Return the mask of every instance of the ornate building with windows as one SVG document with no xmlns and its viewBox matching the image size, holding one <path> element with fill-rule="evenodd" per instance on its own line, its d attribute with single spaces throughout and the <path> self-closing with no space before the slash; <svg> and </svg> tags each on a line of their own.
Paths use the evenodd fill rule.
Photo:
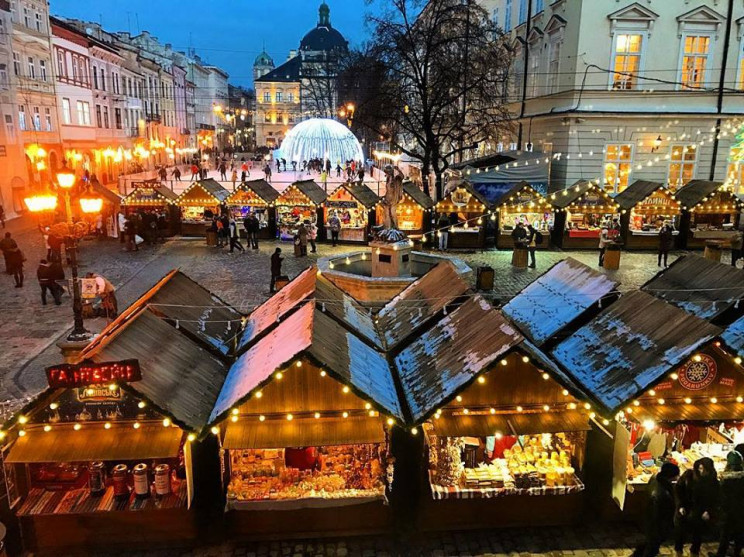
<svg viewBox="0 0 744 557">
<path fill-rule="evenodd" d="M 618 193 L 637 180 L 657 181 L 674 191 L 692 179 L 728 181 L 743 194 L 744 167 L 734 141 L 744 119 L 744 4 L 734 2 L 732 18 L 727 19 L 727 3 L 716 0 L 693 2 L 669 2 L 665 0 L 478 0 L 504 30 L 514 53 L 508 97 L 517 124 L 514 133 L 500 139 L 500 143 L 534 151 L 539 164 L 550 164 L 550 190 L 559 190 L 581 179 L 596 180 L 610 194 Z M 725 85 L 719 98 L 719 84 Z"/>
<path fill-rule="evenodd" d="M 254 77 L 256 96 L 256 145 L 278 148 L 289 130 L 298 122 L 309 118 L 322 117 L 335 117 L 338 109 L 337 76 L 342 59 L 348 52 L 348 43 L 341 33 L 332 26 L 329 6 L 324 2 L 320 5 L 318 24 L 301 39 L 299 50 L 292 50 L 284 63 L 275 68 L 272 58 L 264 51 L 254 61 Z"/>
</svg>

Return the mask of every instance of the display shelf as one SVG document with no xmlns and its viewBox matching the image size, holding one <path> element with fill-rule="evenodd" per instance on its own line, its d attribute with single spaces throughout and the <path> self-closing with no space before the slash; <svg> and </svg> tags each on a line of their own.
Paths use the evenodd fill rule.
<svg viewBox="0 0 744 557">
<path fill-rule="evenodd" d="M 512 488 L 508 487 L 498 488 L 465 488 L 458 486 L 451 486 L 447 487 L 435 484 L 433 478 L 432 471 L 429 471 L 429 481 L 432 497 L 436 500 L 459 499 L 489 499 L 512 496 L 530 496 L 563 495 L 580 492 L 584 490 L 585 486 L 577 476 L 573 477 L 574 484 L 567 486 L 560 486 L 525 488 Z"/>
</svg>

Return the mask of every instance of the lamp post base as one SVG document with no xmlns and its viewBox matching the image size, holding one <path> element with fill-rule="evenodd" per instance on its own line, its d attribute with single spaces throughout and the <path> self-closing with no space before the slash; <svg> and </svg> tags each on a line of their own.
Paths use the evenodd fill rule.
<svg viewBox="0 0 744 557">
<path fill-rule="evenodd" d="M 59 341 L 57 345 L 61 352 L 65 362 L 68 363 L 73 363 L 77 362 L 79 355 L 85 347 L 89 344 L 93 337 L 92 335 L 86 340 L 70 340 L 70 337 Z"/>
</svg>

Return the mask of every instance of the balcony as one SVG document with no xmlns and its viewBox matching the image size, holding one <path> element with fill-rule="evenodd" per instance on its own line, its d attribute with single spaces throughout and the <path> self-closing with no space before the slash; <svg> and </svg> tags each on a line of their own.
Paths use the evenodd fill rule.
<svg viewBox="0 0 744 557">
<path fill-rule="evenodd" d="M 145 117 L 146 122 L 150 123 L 151 122 L 157 123 L 161 123 L 162 119 L 160 114 L 147 114 Z"/>
</svg>

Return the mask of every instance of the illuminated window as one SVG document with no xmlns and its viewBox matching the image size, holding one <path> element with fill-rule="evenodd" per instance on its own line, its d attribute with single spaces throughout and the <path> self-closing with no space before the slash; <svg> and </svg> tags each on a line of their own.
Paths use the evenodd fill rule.
<svg viewBox="0 0 744 557">
<path fill-rule="evenodd" d="M 283 95 L 282 91 L 277 91 L 275 94 L 275 100 L 277 103 L 282 102 L 283 98 L 282 100 Z"/>
<path fill-rule="evenodd" d="M 641 69 L 642 51 L 644 44 L 644 36 L 641 34 L 618 34 L 615 38 L 613 68 L 612 89 L 617 90 L 629 90 L 636 89 L 638 85 L 637 75 Z"/>
<path fill-rule="evenodd" d="M 683 88 L 696 88 L 703 87 L 706 82 L 706 72 L 710 50 L 711 37 L 707 35 L 686 35 L 683 39 L 683 54 L 680 79 Z"/>
<path fill-rule="evenodd" d="M 628 186 L 631 172 L 633 156 L 633 144 L 608 144 L 605 149 L 604 168 L 604 188 L 607 193 L 620 193 Z"/>
<path fill-rule="evenodd" d="M 269 102 L 271 101 L 271 96 L 270 92 L 266 91 L 263 95 L 263 101 L 268 103 Z"/>
<path fill-rule="evenodd" d="M 697 151 L 697 145 L 674 144 L 671 149 L 670 160 L 668 174 L 668 186 L 671 191 L 675 191 L 683 186 L 693 179 L 695 170 Z"/>
<path fill-rule="evenodd" d="M 71 124 L 71 107 L 69 98 L 63 98 L 62 103 L 63 123 L 68 125 Z"/>
</svg>

